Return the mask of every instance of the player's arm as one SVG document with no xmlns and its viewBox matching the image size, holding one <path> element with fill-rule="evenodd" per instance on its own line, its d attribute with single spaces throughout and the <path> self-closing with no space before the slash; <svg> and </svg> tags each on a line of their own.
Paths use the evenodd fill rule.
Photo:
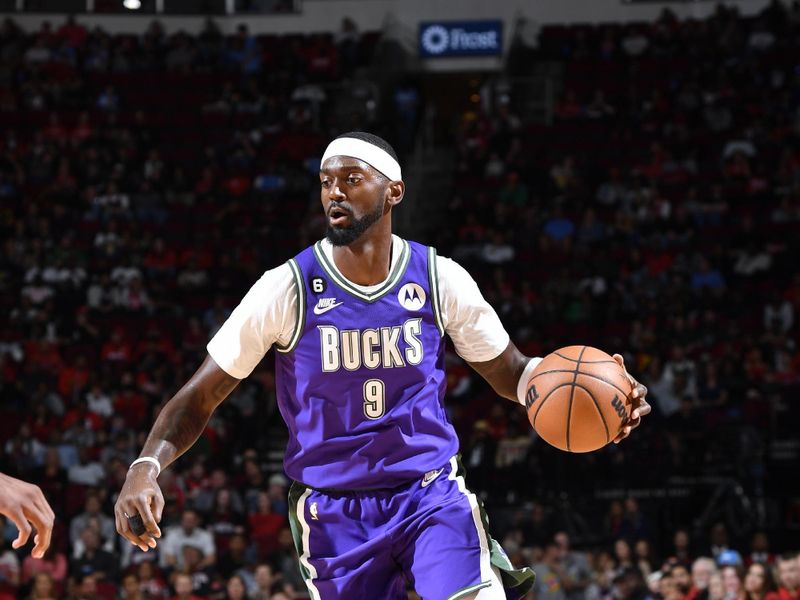
<svg viewBox="0 0 800 600">
<path fill-rule="evenodd" d="M 140 456 L 145 462 L 136 461 L 129 471 L 115 507 L 116 528 L 121 535 L 143 550 L 156 545 L 155 539 L 162 535 L 158 526 L 164 505 L 164 500 L 157 482 L 158 473 L 191 447 L 203 431 L 213 411 L 257 365 L 275 342 L 286 347 L 293 337 L 297 311 L 297 287 L 300 283 L 287 263 L 265 273 L 251 288 L 207 346 L 209 355 L 194 375 L 162 409 L 150 433 Z M 126 516 L 141 515 L 146 531 L 140 535 L 133 534 Z"/>
<path fill-rule="evenodd" d="M 498 395 L 525 405 L 525 396 L 527 389 L 527 382 L 540 359 L 528 357 L 522 354 L 510 340 L 504 351 L 495 358 L 484 362 L 467 362 L 470 366 L 480 374 L 492 387 Z M 646 399 L 647 389 L 625 371 L 632 384 L 631 401 L 633 405 L 630 422 L 620 433 L 614 441 L 618 442 L 628 436 L 632 430 L 640 424 L 641 418 L 650 412 L 651 408 Z M 620 354 L 614 354 L 613 358 L 625 369 L 624 360 Z"/>
<path fill-rule="evenodd" d="M 517 348 L 511 340 L 505 348 L 496 358 L 483 362 L 467 362 L 470 366 L 484 378 L 500 396 L 516 402 L 519 401 L 518 394 L 518 386 L 528 365 L 533 365 L 527 370 L 532 370 L 539 361 L 523 355 Z"/>
<path fill-rule="evenodd" d="M 209 355 L 190 379 L 167 403 L 160 412 L 144 445 L 141 456 L 156 459 L 161 468 L 165 468 L 190 448 L 200 436 L 214 410 L 236 387 L 240 380 L 225 373 Z M 156 544 L 155 539 L 161 535 L 158 525 L 164 505 L 164 499 L 157 482 L 159 469 L 153 462 L 141 462 L 131 467 L 115 505 L 116 528 L 121 535 L 145 551 Z M 145 524 L 146 532 L 138 536 L 131 531 L 127 517 L 139 514 Z"/>
<path fill-rule="evenodd" d="M 500 396 L 518 402 L 524 406 L 528 380 L 540 359 L 526 356 L 519 351 L 510 339 L 494 309 L 486 302 L 473 278 L 458 263 L 443 257 L 436 257 L 441 303 L 440 310 L 446 331 L 453 341 L 459 355 L 488 382 Z M 631 399 L 633 406 L 630 422 L 615 440 L 617 442 L 625 438 L 640 422 L 640 418 L 650 412 L 650 405 L 645 401 L 646 388 L 629 376 L 633 389 Z M 614 358 L 624 367 L 624 361 L 621 355 L 615 353 Z"/>
<path fill-rule="evenodd" d="M 26 544 L 32 532 L 32 526 L 37 530 L 34 538 L 35 544 L 31 554 L 35 558 L 42 558 L 49 547 L 54 523 L 54 514 L 52 510 L 39 487 L 0 473 L 0 513 L 12 521 L 17 527 L 19 532 L 17 538 L 11 543 L 14 549 L 20 548 Z"/>
</svg>

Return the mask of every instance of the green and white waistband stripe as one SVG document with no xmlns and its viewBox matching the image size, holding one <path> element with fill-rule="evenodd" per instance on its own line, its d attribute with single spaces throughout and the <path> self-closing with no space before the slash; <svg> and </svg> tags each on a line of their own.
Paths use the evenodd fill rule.
<svg viewBox="0 0 800 600">
<path fill-rule="evenodd" d="M 305 287 L 299 267 L 294 259 L 290 259 L 287 263 L 290 267 L 294 277 L 297 296 L 297 307 L 295 319 L 295 325 L 292 337 L 290 343 L 285 347 L 276 346 L 276 350 L 283 353 L 293 350 L 297 344 L 302 334 L 305 325 L 306 307 L 306 294 Z"/>
<path fill-rule="evenodd" d="M 404 274 L 410 258 L 410 249 L 407 241 L 402 239 L 402 248 L 400 256 L 386 283 L 377 290 L 368 294 L 363 292 L 356 287 L 342 276 L 326 255 L 322 248 L 321 241 L 314 244 L 314 252 L 318 262 L 323 269 L 332 280 L 339 286 L 352 295 L 368 302 L 373 302 L 383 296 L 394 287 Z"/>
<path fill-rule="evenodd" d="M 441 313 L 438 279 L 438 272 L 436 259 L 437 255 L 435 248 L 429 246 L 428 253 L 428 263 L 429 285 L 431 296 L 431 303 L 436 324 L 441 336 L 444 336 L 444 328 Z"/>
</svg>

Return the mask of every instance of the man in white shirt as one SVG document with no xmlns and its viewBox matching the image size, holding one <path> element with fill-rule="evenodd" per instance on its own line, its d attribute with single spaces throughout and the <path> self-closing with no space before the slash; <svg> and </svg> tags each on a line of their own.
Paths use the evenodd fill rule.
<svg viewBox="0 0 800 600">
<path fill-rule="evenodd" d="M 180 525 L 167 530 L 164 538 L 161 556 L 161 567 L 183 569 L 183 546 L 190 545 L 196 547 L 202 552 L 203 558 L 200 567 L 204 568 L 216 563 L 216 550 L 212 534 L 199 526 L 199 516 L 192 510 L 185 510 L 182 515 Z"/>
</svg>

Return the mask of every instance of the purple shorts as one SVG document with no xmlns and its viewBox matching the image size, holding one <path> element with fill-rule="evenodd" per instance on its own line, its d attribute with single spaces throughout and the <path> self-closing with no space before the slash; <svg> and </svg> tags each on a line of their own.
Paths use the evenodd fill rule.
<svg viewBox="0 0 800 600">
<path fill-rule="evenodd" d="M 454 456 L 446 465 L 403 487 L 387 490 L 348 492 L 316 490 L 296 482 L 289 491 L 290 522 L 300 560 L 301 570 L 313 600 L 406 600 L 408 582 L 424 600 L 455 600 L 490 585 L 492 567 L 498 568 L 509 600 L 521 597 L 532 587 L 534 576 L 530 569 L 514 569 L 502 549 L 488 534 L 488 521 L 480 500 L 466 488 L 461 463 Z"/>
</svg>

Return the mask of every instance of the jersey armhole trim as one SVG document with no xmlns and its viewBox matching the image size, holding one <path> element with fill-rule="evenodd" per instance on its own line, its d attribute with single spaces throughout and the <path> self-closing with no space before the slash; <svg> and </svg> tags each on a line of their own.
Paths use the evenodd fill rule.
<svg viewBox="0 0 800 600">
<path fill-rule="evenodd" d="M 435 321 L 441 337 L 444 337 L 444 327 L 441 312 L 437 263 L 437 255 L 435 247 L 428 247 L 428 268 L 429 286 L 431 294 L 431 302 Z"/>
<path fill-rule="evenodd" d="M 292 271 L 297 295 L 297 308 L 295 318 L 295 324 L 292 337 L 288 345 L 283 347 L 276 344 L 276 352 L 287 353 L 293 350 L 296 346 L 300 338 L 305 325 L 306 310 L 305 291 L 305 286 L 298 266 L 294 258 L 286 261 Z"/>
</svg>

